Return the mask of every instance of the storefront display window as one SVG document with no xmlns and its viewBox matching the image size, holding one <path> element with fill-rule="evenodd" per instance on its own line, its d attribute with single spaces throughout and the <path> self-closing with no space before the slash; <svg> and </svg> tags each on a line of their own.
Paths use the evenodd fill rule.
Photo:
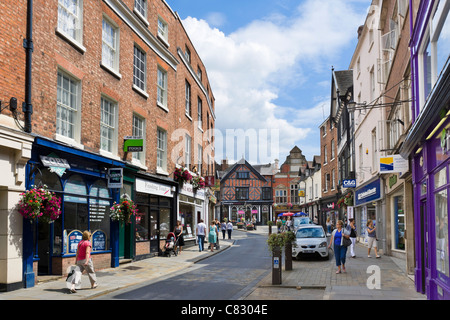
<svg viewBox="0 0 450 320">
<path fill-rule="evenodd" d="M 395 239 L 395 249 L 401 250 L 405 250 L 405 215 L 403 207 L 403 196 L 396 196 L 398 197 L 394 197 L 394 219 L 395 227 L 394 225 Z"/>
<path fill-rule="evenodd" d="M 436 246 L 436 269 L 445 276 L 449 277 L 449 270 L 448 227 L 448 190 L 446 186 L 445 189 L 437 190 L 435 193 L 435 224 Z M 446 185 L 447 179 L 447 169 L 445 166 L 443 169 L 436 173 L 434 177 L 435 183 L 435 189 L 439 189 L 441 187 Z"/>
<path fill-rule="evenodd" d="M 149 218 L 148 207 L 146 206 L 138 205 L 138 213 L 136 217 L 136 241 L 148 241 L 149 239 L 148 224 Z"/>
<path fill-rule="evenodd" d="M 194 206 L 188 204 L 182 203 L 179 204 L 180 212 L 181 223 L 183 226 L 183 234 L 185 238 L 189 238 L 189 229 L 191 230 L 191 234 L 192 234 L 194 225 L 193 226 L 194 218 Z"/>
</svg>

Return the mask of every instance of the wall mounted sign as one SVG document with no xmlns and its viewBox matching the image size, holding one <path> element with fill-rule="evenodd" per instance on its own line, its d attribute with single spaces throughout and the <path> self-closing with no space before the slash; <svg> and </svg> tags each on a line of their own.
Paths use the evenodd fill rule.
<svg viewBox="0 0 450 320">
<path fill-rule="evenodd" d="M 355 192 L 355 205 L 357 206 L 367 202 L 378 200 L 381 196 L 380 178 L 362 187 Z"/>
<path fill-rule="evenodd" d="M 171 190 L 172 188 L 171 186 L 138 178 L 136 178 L 136 191 L 139 192 L 156 195 L 168 197 L 173 197 L 173 194 Z"/>
<path fill-rule="evenodd" d="M 55 154 L 50 154 L 49 156 L 45 156 L 41 155 L 40 157 L 41 161 L 44 166 L 49 168 L 51 172 L 55 173 L 60 177 L 65 173 L 66 169 L 70 169 L 71 168 L 67 160 L 62 158 L 57 157 Z"/>
<path fill-rule="evenodd" d="M 108 183 L 108 188 L 122 188 L 123 186 L 123 168 L 109 168 L 108 171 L 107 179 Z"/>
<path fill-rule="evenodd" d="M 143 150 L 143 137 L 131 136 L 125 136 L 124 139 L 124 152 L 142 152 Z"/>
<path fill-rule="evenodd" d="M 92 235 L 92 251 L 102 251 L 106 250 L 106 233 L 101 230 L 96 230 Z"/>
</svg>

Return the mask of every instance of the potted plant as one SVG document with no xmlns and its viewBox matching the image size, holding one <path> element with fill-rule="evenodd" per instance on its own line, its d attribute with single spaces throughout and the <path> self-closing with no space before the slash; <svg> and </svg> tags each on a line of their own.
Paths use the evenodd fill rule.
<svg viewBox="0 0 450 320">
<path fill-rule="evenodd" d="M 273 234 L 269 235 L 267 242 L 269 249 L 272 253 L 272 260 L 273 258 L 272 267 L 272 285 L 278 285 L 282 283 L 282 251 L 285 242 L 285 238 L 283 234 Z"/>
<path fill-rule="evenodd" d="M 269 237 L 272 233 L 272 231 L 273 221 L 269 220 L 267 223 L 267 224 L 269 228 Z"/>
<path fill-rule="evenodd" d="M 285 252 L 285 271 L 292 270 L 292 251 L 293 243 L 296 239 L 295 235 L 292 231 L 288 231 L 283 233 L 282 234 L 284 238 Z"/>
<path fill-rule="evenodd" d="M 110 216 L 111 220 L 116 221 L 123 223 L 129 224 L 134 220 L 132 220 L 138 212 L 137 207 L 127 194 L 121 196 L 119 203 L 114 202 L 112 207 L 110 209 Z"/>
<path fill-rule="evenodd" d="M 240 221 L 236 223 L 236 224 L 238 228 L 239 229 L 243 229 L 244 223 Z"/>
<path fill-rule="evenodd" d="M 61 213 L 61 199 L 55 195 L 55 193 L 49 191 L 46 185 L 42 187 L 35 187 L 20 194 L 21 197 L 18 204 L 18 212 L 25 218 L 30 220 L 31 222 L 36 221 L 47 223 L 51 223 L 58 219 Z"/>
<path fill-rule="evenodd" d="M 246 229 L 249 230 L 253 230 L 254 228 L 254 227 L 253 223 L 250 222 L 246 224 Z"/>
</svg>

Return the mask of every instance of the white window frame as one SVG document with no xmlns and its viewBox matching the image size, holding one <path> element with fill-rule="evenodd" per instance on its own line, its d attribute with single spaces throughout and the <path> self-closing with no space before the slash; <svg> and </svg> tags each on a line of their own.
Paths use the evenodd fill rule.
<svg viewBox="0 0 450 320">
<path fill-rule="evenodd" d="M 57 97 L 56 132 L 56 139 L 74 145 L 80 145 L 81 137 L 81 80 L 58 68 L 57 83 Z M 65 119 L 61 118 L 62 111 L 72 113 L 73 123 L 69 124 L 73 127 L 71 136 L 62 131 L 61 122 L 68 122 L 68 114 Z M 69 91 L 59 85 L 65 80 L 69 81 Z M 63 99 L 65 95 L 72 95 L 72 98 L 69 98 L 64 101 Z M 60 117 L 57 117 L 59 113 Z M 68 104 L 64 102 L 69 102 Z"/>
<path fill-rule="evenodd" d="M 169 111 L 168 107 L 167 98 L 167 71 L 160 66 L 158 64 L 157 71 L 157 105 L 166 111 Z"/>
<path fill-rule="evenodd" d="M 146 136 L 145 132 L 146 132 L 145 118 L 141 117 L 140 115 L 134 114 L 133 113 L 132 126 L 132 134 L 133 136 L 142 137 L 144 143 L 142 152 L 133 152 L 132 155 L 132 161 L 138 162 L 139 164 L 144 165 L 145 165 L 145 158 L 146 142 L 145 138 Z"/>
<path fill-rule="evenodd" d="M 109 153 L 113 155 L 117 155 L 117 138 L 118 110 L 118 106 L 117 102 L 103 95 L 102 94 L 101 101 L 101 106 L 100 110 L 101 114 L 100 119 L 100 149 L 101 151 Z M 102 133 L 103 130 L 109 130 L 110 138 L 105 139 Z M 107 147 L 105 148 L 105 144 Z M 109 118 L 112 117 L 112 119 Z"/>
<path fill-rule="evenodd" d="M 121 78 L 119 71 L 119 66 L 120 38 L 120 30 L 117 24 L 113 22 L 110 18 L 103 14 L 102 25 L 102 60 L 101 65 L 109 71 Z M 107 34 L 107 30 L 105 30 L 105 26 L 111 30 L 112 30 L 112 40 L 108 41 L 109 39 L 104 38 L 108 36 Z M 107 61 L 107 56 L 110 52 L 112 57 L 111 61 Z"/>
<path fill-rule="evenodd" d="M 167 131 L 159 127 L 157 127 L 157 167 L 158 173 L 167 173 Z"/>
<path fill-rule="evenodd" d="M 168 32 L 169 32 L 168 27 L 168 23 L 160 16 L 158 16 L 158 28 L 157 35 L 160 40 L 167 46 L 169 47 L 169 43 Z"/>
<path fill-rule="evenodd" d="M 202 120 L 203 106 L 202 99 L 199 97 L 198 96 L 197 111 L 198 115 L 197 119 L 198 123 L 198 128 L 202 130 L 203 130 L 202 128 L 203 124 Z"/>
<path fill-rule="evenodd" d="M 187 134 L 185 136 L 185 166 L 189 168 L 189 166 L 191 163 L 191 142 L 192 138 Z"/>
<path fill-rule="evenodd" d="M 135 44 L 134 46 L 133 61 L 133 88 L 136 89 L 139 93 L 143 94 L 148 99 L 148 94 L 146 93 L 146 89 L 147 85 L 146 82 L 147 72 L 146 70 L 147 66 L 147 62 L 146 55 L 145 51 Z M 135 63 L 137 60 L 139 64 L 143 64 L 143 69 Z M 138 57 L 137 53 L 143 54 Z"/>
<path fill-rule="evenodd" d="M 148 1 L 146 0 L 135 0 L 134 3 L 134 8 L 133 10 L 136 15 L 143 21 L 146 26 L 149 26 L 149 23 L 147 19 L 148 13 L 147 15 L 148 9 Z"/>
<path fill-rule="evenodd" d="M 86 49 L 83 45 L 83 0 L 75 0 L 76 4 L 70 8 L 64 6 L 64 0 L 58 0 L 58 17 L 56 31 L 61 36 L 72 44 L 77 48 L 84 53 Z M 67 24 L 65 18 L 69 17 L 69 22 L 72 18 L 74 21 L 72 28 Z"/>
<path fill-rule="evenodd" d="M 197 162 L 198 172 L 201 176 L 202 172 L 202 168 L 203 160 L 202 162 L 203 156 L 203 147 L 199 144 L 198 143 L 197 154 L 197 158 L 198 156 Z"/>
<path fill-rule="evenodd" d="M 186 80 L 185 81 L 185 113 L 192 121 L 191 114 L 191 103 L 192 91 L 190 83 Z"/>
</svg>

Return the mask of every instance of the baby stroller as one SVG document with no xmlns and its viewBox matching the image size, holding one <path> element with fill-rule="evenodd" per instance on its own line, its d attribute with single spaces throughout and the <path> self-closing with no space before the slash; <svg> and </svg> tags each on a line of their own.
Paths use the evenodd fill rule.
<svg viewBox="0 0 450 320">
<path fill-rule="evenodd" d="M 168 256 L 170 257 L 172 253 L 176 256 L 177 256 L 177 253 L 175 249 L 177 247 L 178 241 L 178 240 L 173 232 L 170 232 L 167 237 L 166 240 L 166 242 L 164 248 L 164 253 L 163 251 L 164 256 Z"/>
</svg>

